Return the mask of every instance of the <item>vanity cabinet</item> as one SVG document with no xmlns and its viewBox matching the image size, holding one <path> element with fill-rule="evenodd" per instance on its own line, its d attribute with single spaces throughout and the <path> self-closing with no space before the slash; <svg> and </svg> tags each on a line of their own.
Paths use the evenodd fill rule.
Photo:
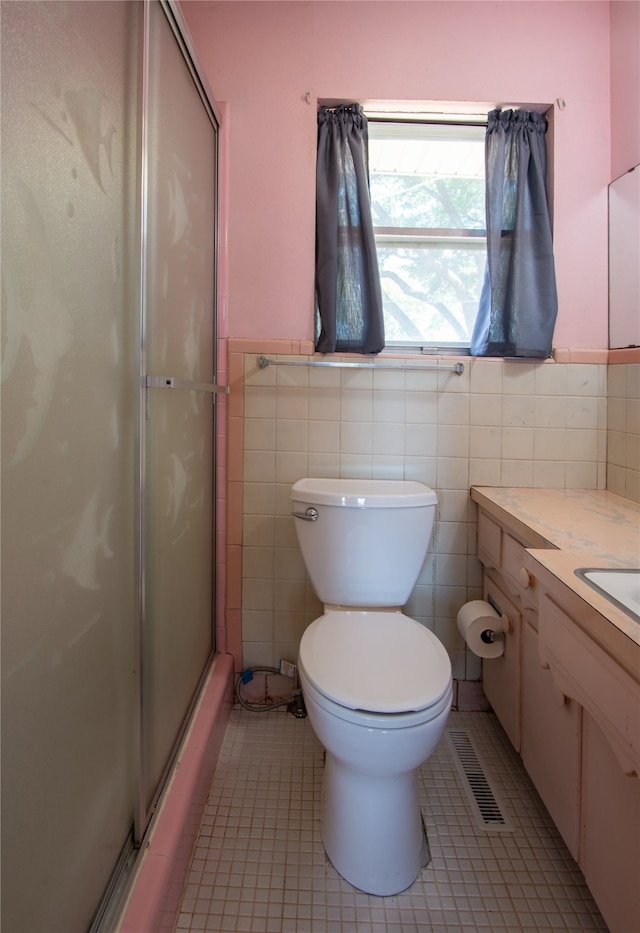
<svg viewBox="0 0 640 933">
<path fill-rule="evenodd" d="M 478 515 L 478 556 L 484 567 L 483 590 L 485 599 L 509 619 L 509 629 L 505 637 L 505 652 L 500 658 L 483 660 L 483 691 L 515 749 L 520 753 L 527 771 L 574 858 L 578 857 L 580 830 L 580 790 L 581 710 L 579 704 L 567 697 L 557 685 L 547 663 L 544 667 L 539 651 L 538 622 L 538 585 L 523 565 L 526 546 L 539 546 L 541 542 L 536 535 L 530 539 L 516 536 L 480 509 Z"/>
<path fill-rule="evenodd" d="M 548 505 L 544 523 L 533 516 L 534 491 L 528 494 L 526 512 L 533 517 L 531 529 L 521 520 L 523 491 L 496 490 L 495 501 L 514 504 L 514 513 L 495 507 L 485 489 L 478 501 L 478 556 L 483 565 L 484 597 L 509 618 L 504 657 L 483 661 L 483 682 L 486 695 L 570 851 L 580 867 L 611 933 L 630 933 L 640 929 L 640 643 L 604 614 L 607 610 L 590 605 L 571 584 L 572 577 L 559 578 L 554 571 L 564 565 L 564 541 L 575 540 L 574 526 L 562 517 L 568 531 L 554 536 Z M 637 550 L 637 518 L 632 511 L 630 552 Z M 617 540 L 622 499 L 616 501 L 611 509 Z M 588 511 L 589 525 L 598 519 L 598 503 Z M 593 538 L 606 537 L 598 527 L 593 528 Z M 581 565 L 594 562 L 589 554 Z M 589 545 L 584 531 L 580 543 Z M 547 539 L 538 533 L 546 529 Z"/>
<path fill-rule="evenodd" d="M 540 612 L 540 652 L 563 692 L 581 707 L 580 828 L 577 860 L 611 933 L 626 933 L 640 929 L 640 898 L 637 891 L 640 878 L 640 673 L 630 662 L 627 670 L 611 656 L 611 646 L 599 644 L 591 624 L 594 616 L 575 595 L 567 591 L 549 591 L 542 585 Z"/>
</svg>

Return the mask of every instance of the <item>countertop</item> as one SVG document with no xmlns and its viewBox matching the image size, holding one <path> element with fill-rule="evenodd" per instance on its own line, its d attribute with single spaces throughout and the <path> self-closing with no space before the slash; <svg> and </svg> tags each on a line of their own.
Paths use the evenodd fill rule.
<svg viewBox="0 0 640 933">
<path fill-rule="evenodd" d="M 604 490 L 573 490 L 485 487 L 473 486 L 470 498 L 529 546 L 525 556 L 525 566 L 538 578 L 550 575 L 568 588 L 640 647 L 640 625 L 577 576 L 574 571 L 579 568 L 598 567 L 640 568 L 640 504 Z"/>
</svg>

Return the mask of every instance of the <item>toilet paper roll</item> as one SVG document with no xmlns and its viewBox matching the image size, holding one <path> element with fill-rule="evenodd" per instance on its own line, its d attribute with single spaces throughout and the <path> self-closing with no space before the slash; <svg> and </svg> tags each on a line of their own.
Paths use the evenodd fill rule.
<svg viewBox="0 0 640 933">
<path fill-rule="evenodd" d="M 458 613 L 457 618 L 458 628 L 465 642 L 473 653 L 479 657 L 487 659 L 500 657 L 504 651 L 504 634 L 508 629 L 508 621 L 506 617 L 498 614 L 488 602 L 481 600 L 474 600 L 464 604 Z"/>
</svg>

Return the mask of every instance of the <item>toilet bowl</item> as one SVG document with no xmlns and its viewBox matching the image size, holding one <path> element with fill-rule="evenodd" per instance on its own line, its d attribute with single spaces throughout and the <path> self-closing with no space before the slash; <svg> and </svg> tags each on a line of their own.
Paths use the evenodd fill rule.
<svg viewBox="0 0 640 933">
<path fill-rule="evenodd" d="M 300 681 L 311 725 L 326 750 L 322 803 L 321 825 L 324 850 L 337 871 L 359 890 L 382 896 L 395 894 L 410 886 L 428 860 L 428 847 L 418 801 L 418 769 L 434 749 L 443 732 L 451 704 L 452 690 L 451 666 L 446 650 L 430 630 L 401 612 L 424 562 L 433 523 L 436 501 L 434 492 L 421 484 L 396 481 L 304 480 L 294 484 L 291 496 L 301 550 L 316 592 L 325 605 L 325 613 L 308 627 L 301 639 L 298 662 Z"/>
</svg>

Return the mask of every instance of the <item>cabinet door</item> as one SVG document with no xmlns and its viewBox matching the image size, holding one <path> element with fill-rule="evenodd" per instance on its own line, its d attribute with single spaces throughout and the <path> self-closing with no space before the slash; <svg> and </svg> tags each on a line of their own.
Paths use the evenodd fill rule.
<svg viewBox="0 0 640 933">
<path fill-rule="evenodd" d="M 581 743 L 581 708 L 578 703 L 564 696 L 555 684 L 551 670 L 543 668 L 538 649 L 538 633 L 525 621 L 522 628 L 522 705 L 521 752 L 524 765 L 572 855 L 577 861 L 579 853 L 580 825 L 580 765 Z"/>
<path fill-rule="evenodd" d="M 616 757 L 602 731 L 586 710 L 583 714 L 583 744 L 582 837 L 580 864 L 590 889 L 599 907 L 611 933 L 629 933 L 640 929 L 640 898 L 638 894 L 640 875 L 640 777 L 625 775 Z"/>
<path fill-rule="evenodd" d="M 489 576 L 485 574 L 484 598 L 489 600 L 509 621 L 509 629 L 505 637 L 505 648 L 502 657 L 483 660 L 483 689 L 487 698 L 516 751 L 520 751 L 520 648 L 522 622 L 520 613 L 511 601 Z"/>
</svg>

